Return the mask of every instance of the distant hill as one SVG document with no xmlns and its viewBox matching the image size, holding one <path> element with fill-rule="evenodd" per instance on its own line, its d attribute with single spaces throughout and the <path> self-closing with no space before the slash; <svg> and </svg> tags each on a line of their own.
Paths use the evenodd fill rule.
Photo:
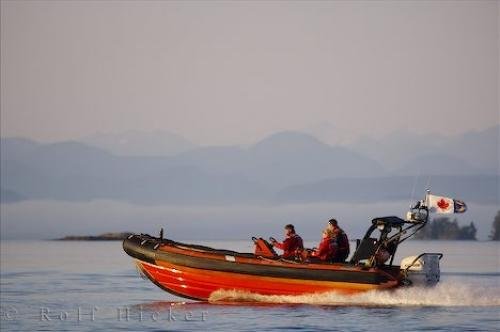
<svg viewBox="0 0 500 332">
<path fill-rule="evenodd" d="M 229 147 L 212 147 L 200 148 L 173 156 L 119 156 L 105 150 L 74 141 L 44 144 L 11 138 L 2 139 L 1 177 L 3 186 L 32 199 L 85 200 L 108 198 L 148 204 L 223 204 L 227 203 L 265 201 L 277 190 L 289 185 L 335 176 L 373 176 L 385 172 L 376 162 L 342 148 L 331 147 L 308 135 L 290 132 L 270 136 L 249 148 Z"/>
<path fill-rule="evenodd" d="M 391 170 L 399 169 L 406 163 L 413 159 L 426 154 L 436 154 L 440 152 L 446 140 L 443 136 L 433 136 L 431 139 L 429 136 L 401 131 L 396 131 L 388 134 L 384 137 L 377 139 L 369 137 L 363 137 L 346 146 L 353 150 L 376 160 L 382 164 L 386 169 Z"/>
<path fill-rule="evenodd" d="M 43 145 L 41 144 L 29 139 L 16 137 L 11 137 L 9 138 L 1 138 L 0 143 L 0 155 L 2 160 L 10 159 L 11 160 L 17 160 L 34 153 L 36 149 Z"/>
<path fill-rule="evenodd" d="M 0 203 L 13 203 L 22 201 L 28 199 L 28 197 L 22 195 L 14 191 L 8 189 L 0 188 Z"/>
<path fill-rule="evenodd" d="M 166 131 L 157 130 L 152 132 L 130 131 L 119 133 L 112 133 L 108 134 L 100 133 L 82 138 L 81 142 L 89 145 L 107 150 L 117 155 L 126 156 L 164 156 L 173 155 L 196 148 L 196 145 L 179 135 Z"/>
<path fill-rule="evenodd" d="M 267 202 L 287 203 L 292 202 L 387 200 L 406 198 L 413 187 L 416 178 L 415 174 L 420 174 L 417 191 L 422 192 L 429 178 L 432 190 L 479 202 L 498 202 L 498 173 L 487 173 L 488 167 L 478 167 L 476 162 L 455 156 L 450 141 L 438 144 L 443 148 L 447 143 L 449 154 L 439 153 L 439 147 L 434 147 L 435 155 L 429 152 L 412 154 L 408 162 L 389 172 L 378 162 L 346 147 L 330 146 L 307 134 L 288 131 L 274 134 L 248 147 L 228 146 L 198 147 L 173 155 L 146 156 L 132 155 L 120 155 L 108 150 L 77 141 L 72 141 L 44 144 L 20 138 L 1 138 L 0 174 L 2 185 L 2 203 L 9 203 L 28 199 L 47 199 L 71 201 L 82 201 L 98 199 L 110 199 L 145 204 L 225 204 Z M 460 144 L 472 147 L 495 136 L 493 130 L 470 135 L 472 142 Z M 382 144 L 373 151 L 383 155 L 386 151 Z M 490 142 L 488 146 L 496 146 Z"/>
<path fill-rule="evenodd" d="M 498 190 L 500 182 L 500 177 L 493 175 L 466 175 L 462 176 L 442 176 L 436 177 L 422 176 L 418 178 L 411 176 L 405 176 L 370 178 L 365 179 L 353 178 L 328 179 L 312 183 L 287 187 L 277 193 L 275 197 L 275 202 L 282 203 L 327 202 L 368 202 L 407 199 L 410 201 L 412 189 L 418 196 L 412 199 L 418 199 L 429 185 L 434 192 L 465 200 L 467 202 L 473 202 L 485 204 L 500 204 Z"/>
<path fill-rule="evenodd" d="M 465 160 L 454 156 L 445 154 L 423 154 L 416 157 L 405 163 L 398 169 L 394 170 L 393 174 L 404 175 L 417 175 L 421 174 L 432 175 L 468 175 L 490 173 L 485 169 L 481 169 L 474 166 Z"/>
<path fill-rule="evenodd" d="M 422 135 L 401 131 L 390 133 L 381 139 L 364 138 L 346 146 L 352 150 L 367 156 L 379 162 L 389 171 L 398 174 L 409 174 L 413 175 L 422 174 L 446 174 L 450 175 L 467 174 L 500 174 L 499 160 L 500 124 L 480 131 L 472 131 L 451 137 L 446 137 L 438 135 Z M 433 159 L 441 155 L 441 159 Z M 430 164 L 425 165 L 426 161 Z"/>
<path fill-rule="evenodd" d="M 336 146 L 330 146 L 309 135 L 295 132 L 282 132 L 270 136 L 261 141 L 248 149 L 247 153 L 250 160 L 245 170 L 245 174 L 251 174 L 252 172 L 266 183 L 272 183 L 279 187 L 313 181 L 316 179 L 348 177 L 369 177 L 386 175 L 386 171 L 378 162 L 345 148 Z"/>
<path fill-rule="evenodd" d="M 108 198 L 133 202 L 154 204 L 159 203 L 227 203 L 244 200 L 251 200 L 264 192 L 259 185 L 243 176 L 228 174 L 214 174 L 188 164 L 178 166 L 168 157 L 130 157 L 116 156 L 106 151 L 76 142 L 64 142 L 52 144 L 39 144 L 32 152 L 24 154 L 8 153 L 19 143 L 14 139 L 2 139 L 2 149 L 1 170 L 2 185 L 30 199 L 48 199 L 76 201 Z"/>
<path fill-rule="evenodd" d="M 179 165 L 195 165 L 200 168 L 212 172 L 219 172 L 240 174 L 264 185 L 273 190 L 277 190 L 289 185 L 302 183 L 332 177 L 361 177 L 380 176 L 386 174 L 384 169 L 376 162 L 359 154 L 340 147 L 332 147 L 321 142 L 312 136 L 296 132 L 282 132 L 270 136 L 247 148 L 235 147 L 206 147 L 193 150 L 173 157 L 172 161 Z"/>
<path fill-rule="evenodd" d="M 500 124 L 480 131 L 472 131 L 452 138 L 445 144 L 444 148 L 448 153 L 464 160 L 479 169 L 485 170 L 486 172 L 498 174 L 500 173 Z"/>
</svg>

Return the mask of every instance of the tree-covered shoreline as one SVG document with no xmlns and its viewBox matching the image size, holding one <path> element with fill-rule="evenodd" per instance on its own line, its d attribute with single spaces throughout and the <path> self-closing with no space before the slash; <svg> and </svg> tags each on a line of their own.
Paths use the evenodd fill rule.
<svg viewBox="0 0 500 332">
<path fill-rule="evenodd" d="M 500 210 L 499 210 L 492 224 L 492 228 L 490 236 L 490 240 L 495 241 L 500 241 Z"/>
<path fill-rule="evenodd" d="M 415 239 L 420 240 L 471 240 L 476 241 L 477 228 L 472 221 L 469 225 L 463 226 L 459 226 L 457 219 L 450 220 L 448 217 L 441 217 L 433 219 L 421 230 L 415 235 Z"/>
</svg>

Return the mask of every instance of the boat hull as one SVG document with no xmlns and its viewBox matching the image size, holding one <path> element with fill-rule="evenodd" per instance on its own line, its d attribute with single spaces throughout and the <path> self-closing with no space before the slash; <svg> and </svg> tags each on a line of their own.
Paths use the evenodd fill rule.
<svg viewBox="0 0 500 332">
<path fill-rule="evenodd" d="M 366 268 L 345 264 L 309 264 L 257 257 L 251 254 L 244 254 L 226 251 L 214 250 L 205 250 L 171 241 L 144 240 L 140 237 L 124 240 L 124 250 L 135 259 L 138 267 L 142 273 L 163 290 L 185 298 L 205 301 L 210 300 L 214 292 L 224 290 L 269 295 L 300 295 L 333 291 L 345 294 L 350 294 L 372 290 L 397 287 L 399 282 L 397 269 L 385 270 L 374 268 Z"/>
</svg>

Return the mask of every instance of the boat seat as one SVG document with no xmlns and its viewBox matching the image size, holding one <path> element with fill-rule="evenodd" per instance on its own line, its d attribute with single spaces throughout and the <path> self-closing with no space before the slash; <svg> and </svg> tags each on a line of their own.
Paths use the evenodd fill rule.
<svg viewBox="0 0 500 332">
<path fill-rule="evenodd" d="M 268 258 L 274 258 L 279 257 L 278 255 L 273 248 L 271 244 L 262 238 L 261 237 L 257 238 L 256 237 L 252 237 L 253 243 L 254 241 L 255 247 L 254 252 L 255 256 L 260 256 Z"/>
<path fill-rule="evenodd" d="M 367 238 L 365 239 L 364 239 L 359 243 L 353 256 L 351 259 L 351 263 L 358 263 L 359 261 L 371 258 L 375 253 L 377 245 L 377 239 L 373 238 Z"/>
</svg>

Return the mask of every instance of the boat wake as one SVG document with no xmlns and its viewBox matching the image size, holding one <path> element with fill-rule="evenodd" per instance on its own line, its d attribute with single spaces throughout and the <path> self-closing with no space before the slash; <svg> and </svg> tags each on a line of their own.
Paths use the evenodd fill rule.
<svg viewBox="0 0 500 332">
<path fill-rule="evenodd" d="M 278 295 L 264 295 L 233 290 L 219 290 L 212 293 L 210 297 L 209 301 L 213 303 L 220 302 L 253 303 L 298 304 L 364 306 L 448 306 L 452 307 L 467 306 L 500 306 L 500 289 L 498 285 L 491 287 L 467 285 L 459 282 L 442 283 L 432 288 L 426 287 L 418 287 L 404 288 L 388 291 L 371 291 L 354 295 L 344 295 L 334 292 L 299 295 L 300 296 Z"/>
</svg>

